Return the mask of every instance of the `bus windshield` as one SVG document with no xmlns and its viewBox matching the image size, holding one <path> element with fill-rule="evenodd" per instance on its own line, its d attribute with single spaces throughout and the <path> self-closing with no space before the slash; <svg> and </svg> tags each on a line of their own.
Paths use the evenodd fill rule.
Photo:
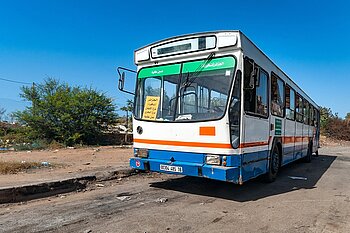
<svg viewBox="0 0 350 233">
<path fill-rule="evenodd" d="M 225 57 L 221 58 L 216 58 L 209 61 L 203 60 L 171 65 L 160 66 L 141 69 L 138 74 L 135 108 L 135 118 L 139 119 L 155 121 L 198 121 L 219 119 L 224 115 L 226 108 L 234 71 L 235 67 L 235 59 L 232 57 Z"/>
</svg>

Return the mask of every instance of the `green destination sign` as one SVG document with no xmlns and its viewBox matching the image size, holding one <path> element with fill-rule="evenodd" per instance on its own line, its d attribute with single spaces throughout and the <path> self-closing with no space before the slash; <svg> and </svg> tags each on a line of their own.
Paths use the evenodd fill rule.
<svg viewBox="0 0 350 233">
<path fill-rule="evenodd" d="M 138 78 L 157 77 L 161 76 L 178 74 L 180 73 L 180 69 L 181 65 L 179 64 L 176 64 L 172 65 L 167 65 L 155 67 L 147 68 L 142 69 L 139 73 Z"/>
<path fill-rule="evenodd" d="M 191 62 L 183 63 L 183 73 L 199 71 L 208 71 L 222 69 L 233 68 L 235 65 L 235 59 L 232 57 L 226 57 L 222 58 L 218 58 L 212 59 L 209 63 L 204 60 Z M 173 65 L 167 65 L 155 67 L 146 68 L 142 69 L 139 73 L 138 78 L 157 77 L 168 75 L 170 75 L 179 74 L 181 69 L 181 64 L 175 64 Z"/>
<path fill-rule="evenodd" d="M 183 73 L 191 72 L 195 72 L 197 70 L 204 71 L 208 71 L 222 69 L 233 68 L 235 65 L 235 61 L 233 57 L 226 57 L 222 58 L 219 58 L 213 59 L 208 63 L 206 64 L 205 60 L 200 61 L 196 61 L 192 62 L 184 63 L 183 68 Z"/>
</svg>

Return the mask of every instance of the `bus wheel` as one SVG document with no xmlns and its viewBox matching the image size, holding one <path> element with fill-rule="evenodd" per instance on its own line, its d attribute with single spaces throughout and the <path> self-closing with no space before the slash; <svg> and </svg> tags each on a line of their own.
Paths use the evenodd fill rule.
<svg viewBox="0 0 350 233">
<path fill-rule="evenodd" d="M 318 149 L 315 153 L 315 157 L 318 157 L 319 155 Z"/>
<path fill-rule="evenodd" d="M 312 159 L 312 143 L 310 143 L 308 147 L 308 149 L 306 157 L 304 157 L 304 162 L 310 163 Z"/>
<path fill-rule="evenodd" d="M 280 153 L 279 149 L 277 145 L 274 145 L 273 149 L 271 152 L 269 163 L 269 169 L 266 175 L 265 176 L 265 181 L 270 183 L 275 181 L 280 167 Z"/>
</svg>

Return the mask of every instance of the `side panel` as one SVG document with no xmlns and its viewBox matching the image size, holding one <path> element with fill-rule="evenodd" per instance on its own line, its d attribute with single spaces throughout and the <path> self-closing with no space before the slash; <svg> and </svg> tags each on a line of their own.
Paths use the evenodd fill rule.
<svg viewBox="0 0 350 233">
<path fill-rule="evenodd" d="M 296 132 L 295 134 L 296 126 L 296 122 L 292 120 L 285 119 L 285 134 L 283 142 L 283 159 L 282 164 L 285 164 L 290 162 L 294 160 L 295 154 L 295 140 Z"/>
<path fill-rule="evenodd" d="M 245 181 L 262 174 L 266 173 L 267 169 L 268 160 L 269 142 L 269 119 L 267 119 L 246 115 L 245 114 L 244 121 L 244 129 L 243 148 L 242 167 L 243 181 Z"/>
<path fill-rule="evenodd" d="M 296 120 L 295 142 L 295 153 L 294 155 L 295 159 L 301 158 L 303 156 L 302 152 L 303 146 L 303 123 L 297 122 Z"/>
</svg>

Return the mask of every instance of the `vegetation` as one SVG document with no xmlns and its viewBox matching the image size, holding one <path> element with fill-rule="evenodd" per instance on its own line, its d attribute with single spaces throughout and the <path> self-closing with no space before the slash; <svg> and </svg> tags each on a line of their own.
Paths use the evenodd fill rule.
<svg viewBox="0 0 350 233">
<path fill-rule="evenodd" d="M 0 174 L 14 174 L 19 172 L 24 171 L 31 169 L 41 168 L 49 166 L 51 166 L 50 164 L 46 165 L 38 162 L 24 162 L 26 161 L 21 162 L 11 161 L 7 162 L 3 161 L 0 161 Z"/>
<path fill-rule="evenodd" d="M 340 118 L 337 113 L 333 113 L 331 109 L 325 107 L 321 107 L 320 112 L 320 122 L 321 134 L 334 139 L 350 141 L 350 113 L 347 113 L 345 119 Z"/>
<path fill-rule="evenodd" d="M 49 142 L 54 141 L 68 145 L 73 145 L 78 143 L 83 144 L 98 144 L 102 134 L 107 129 L 108 125 L 115 123 L 117 119 L 117 115 L 115 112 L 115 106 L 112 102 L 112 99 L 107 97 L 105 94 L 91 88 L 72 87 L 65 83 L 62 83 L 55 79 L 49 78 L 41 84 L 34 85 L 31 87 L 22 87 L 21 97 L 32 103 L 32 106 L 23 111 L 14 112 L 15 119 L 20 123 L 26 126 L 27 130 L 27 136 L 32 139 L 43 139 Z"/>
</svg>

